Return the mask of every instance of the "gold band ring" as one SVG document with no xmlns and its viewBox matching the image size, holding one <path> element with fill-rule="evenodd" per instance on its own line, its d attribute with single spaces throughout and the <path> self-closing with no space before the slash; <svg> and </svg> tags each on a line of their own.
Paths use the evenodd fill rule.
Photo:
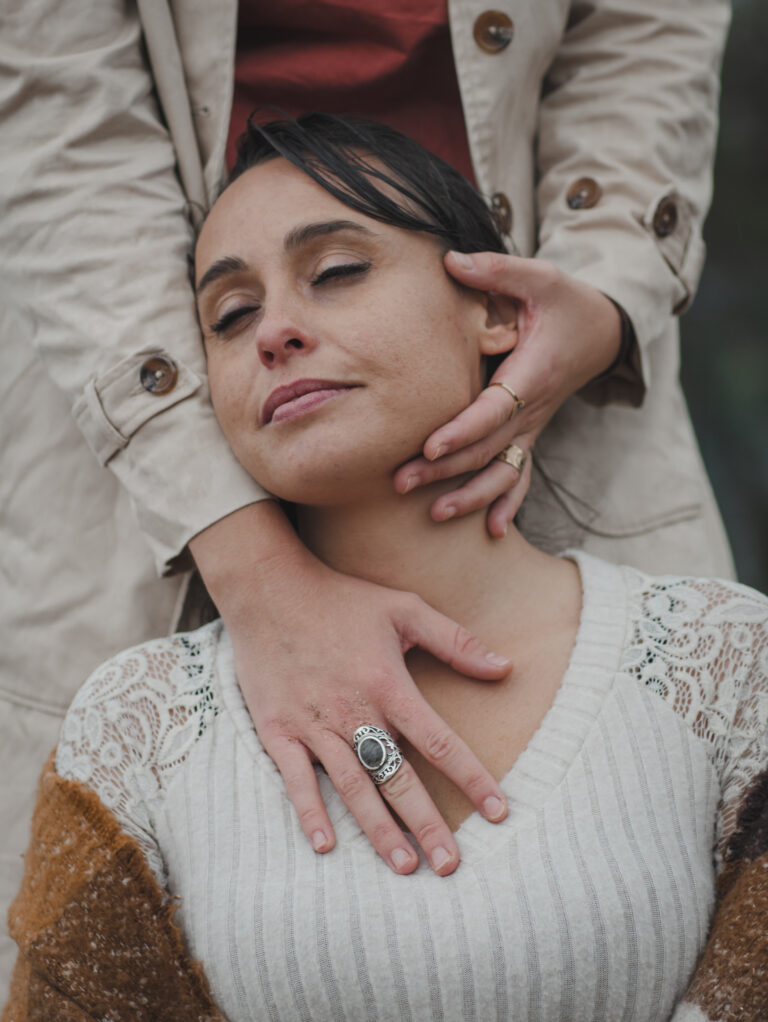
<svg viewBox="0 0 768 1022">
<path fill-rule="evenodd" d="M 517 413 L 517 412 L 524 408 L 526 402 L 518 396 L 516 392 L 508 385 L 501 381 L 493 381 L 487 386 L 498 386 L 503 388 L 512 398 L 514 403 L 509 418 L 512 419 Z"/>
<path fill-rule="evenodd" d="M 506 447 L 496 455 L 496 459 L 508 464 L 521 473 L 527 458 L 527 454 L 522 448 L 515 444 L 511 444 Z"/>
</svg>

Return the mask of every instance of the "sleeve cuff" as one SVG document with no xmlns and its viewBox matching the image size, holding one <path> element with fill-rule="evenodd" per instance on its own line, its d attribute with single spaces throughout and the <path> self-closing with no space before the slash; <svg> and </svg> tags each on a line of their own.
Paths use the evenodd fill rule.
<svg viewBox="0 0 768 1022">
<path fill-rule="evenodd" d="M 215 522 L 241 508 L 271 497 L 239 464 L 224 437 L 208 400 L 206 382 L 201 379 L 199 389 L 146 421 L 109 461 L 109 466 L 130 493 L 136 519 L 152 550 L 158 574 L 169 574 L 192 567 L 192 559 L 187 549 L 189 540 Z"/>
<path fill-rule="evenodd" d="M 605 295 L 618 311 L 621 321 L 621 336 L 619 352 L 612 365 L 580 390 L 577 394 L 588 403 L 597 406 L 603 406 L 609 404 L 621 404 L 636 408 L 642 405 L 646 392 L 646 388 L 643 376 L 641 355 L 633 325 L 625 310 L 609 296 Z"/>
</svg>

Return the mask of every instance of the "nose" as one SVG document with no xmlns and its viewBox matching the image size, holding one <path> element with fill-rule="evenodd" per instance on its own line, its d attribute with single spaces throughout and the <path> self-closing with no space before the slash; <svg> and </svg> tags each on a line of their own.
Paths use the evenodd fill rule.
<svg viewBox="0 0 768 1022">
<path fill-rule="evenodd" d="M 316 340 L 310 331 L 297 323 L 295 318 L 278 310 L 273 310 L 265 313 L 258 328 L 257 341 L 258 352 L 261 363 L 268 368 L 276 368 L 285 365 L 289 358 L 308 353 L 316 347 Z"/>
</svg>

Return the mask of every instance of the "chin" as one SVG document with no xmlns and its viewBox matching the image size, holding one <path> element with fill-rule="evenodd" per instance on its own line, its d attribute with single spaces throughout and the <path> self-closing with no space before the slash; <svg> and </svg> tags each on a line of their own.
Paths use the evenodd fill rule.
<svg viewBox="0 0 768 1022">
<path fill-rule="evenodd" d="M 418 444 L 400 445 L 394 451 L 391 441 L 384 446 L 359 437 L 350 439 L 350 433 L 346 433 L 343 444 L 336 438 L 320 437 L 302 438 L 300 442 L 292 442 L 286 438 L 286 443 L 275 445 L 280 448 L 279 457 L 240 457 L 241 464 L 262 486 L 279 499 L 300 505 L 327 507 L 364 501 L 387 487 L 392 491 L 392 478 L 397 468 L 418 449 Z"/>
</svg>

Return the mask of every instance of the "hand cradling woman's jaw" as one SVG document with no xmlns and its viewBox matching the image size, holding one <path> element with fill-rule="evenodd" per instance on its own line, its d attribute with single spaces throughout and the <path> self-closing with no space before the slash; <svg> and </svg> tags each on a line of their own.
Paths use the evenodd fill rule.
<svg viewBox="0 0 768 1022">
<path fill-rule="evenodd" d="M 277 157 L 247 170 L 224 191 L 205 222 L 195 251 L 198 306 L 206 346 L 212 399 L 221 427 L 242 465 L 275 495 L 300 503 L 323 505 L 370 497 L 390 484 L 395 468 L 418 451 L 431 431 L 469 403 L 482 387 L 482 355 L 495 352 L 499 334 L 481 295 L 456 286 L 446 274 L 442 259 L 444 247 L 433 236 L 379 222 L 345 205 L 287 160 Z"/>
</svg>

